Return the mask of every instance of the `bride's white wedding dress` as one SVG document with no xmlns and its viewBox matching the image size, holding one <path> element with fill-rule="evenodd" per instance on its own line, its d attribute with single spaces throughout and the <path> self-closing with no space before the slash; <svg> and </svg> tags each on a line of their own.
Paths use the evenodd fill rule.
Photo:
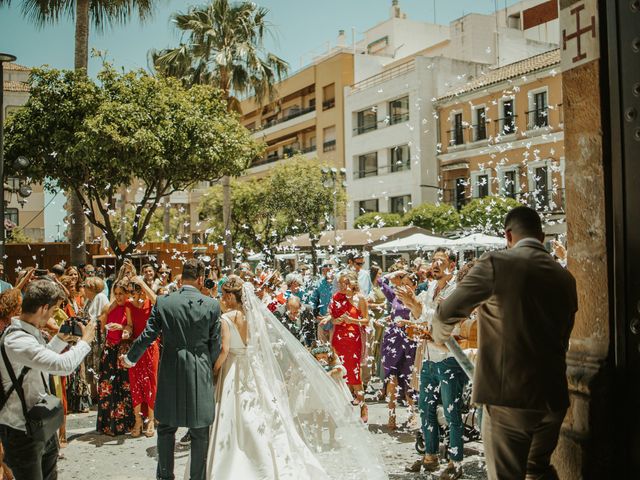
<svg viewBox="0 0 640 480">
<path fill-rule="evenodd" d="M 211 431 L 207 470 L 209 480 L 241 479 L 246 480 L 288 479 L 305 480 L 387 479 L 380 457 L 371 437 L 343 392 L 309 353 L 259 301 L 249 284 L 245 284 L 243 290 L 243 307 L 248 329 L 248 337 L 245 344 L 233 321 L 233 312 L 224 313 L 221 320 L 228 325 L 230 333 L 230 351 L 217 380 L 216 395 L 216 416 Z"/>
</svg>

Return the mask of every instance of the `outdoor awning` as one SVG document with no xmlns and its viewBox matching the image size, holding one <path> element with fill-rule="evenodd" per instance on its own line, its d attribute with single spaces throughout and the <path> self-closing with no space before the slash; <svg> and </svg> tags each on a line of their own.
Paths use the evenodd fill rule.
<svg viewBox="0 0 640 480">
<path fill-rule="evenodd" d="M 478 248 L 483 249 L 500 249 L 506 247 L 506 240 L 503 238 L 479 233 L 477 234 L 473 234 L 450 241 L 451 242 L 449 246 L 455 249 L 461 250 L 468 249 L 474 249 Z"/>
<path fill-rule="evenodd" d="M 449 247 L 453 241 L 446 238 L 428 235 L 420 233 L 416 233 L 407 237 L 384 243 L 373 247 L 373 250 L 377 252 L 389 253 L 419 251 L 433 251 L 440 247 Z"/>
</svg>

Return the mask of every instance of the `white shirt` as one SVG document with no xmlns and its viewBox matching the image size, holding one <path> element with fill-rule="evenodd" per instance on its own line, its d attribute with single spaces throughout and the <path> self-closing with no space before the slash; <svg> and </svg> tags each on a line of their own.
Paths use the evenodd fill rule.
<svg viewBox="0 0 640 480">
<path fill-rule="evenodd" d="M 431 281 L 427 290 L 422 292 L 417 298 L 422 304 L 422 313 L 417 322 L 422 323 L 426 323 L 431 330 L 433 318 L 436 312 L 436 308 L 440 302 L 452 293 L 456 286 L 455 277 L 452 278 L 439 293 L 436 297 L 435 294 L 438 283 L 437 281 Z M 433 341 L 429 340 L 424 343 L 423 359 L 435 362 L 440 362 L 454 355 L 443 345 L 436 345 Z M 459 332 L 459 327 L 456 326 L 453 333 Z"/>
<path fill-rule="evenodd" d="M 85 308 L 85 313 L 91 320 L 98 321 L 99 318 L 104 308 L 110 304 L 109 300 L 106 295 L 102 291 L 95 296 L 93 300 L 89 301 Z"/>
<path fill-rule="evenodd" d="M 8 333 L 5 338 L 5 350 L 17 378 L 19 378 L 24 366 L 32 367 L 26 375 L 22 385 L 28 410 L 47 394 L 42 379 L 41 371 L 46 381 L 49 374 L 64 376 L 72 374 L 90 351 L 90 346 L 85 342 L 80 340 L 65 353 L 59 353 L 68 345 L 56 335 L 51 340 L 47 346 L 39 330 L 34 326 L 15 317 L 8 328 L 20 328 L 30 333 L 18 331 Z M 24 417 L 20 400 L 17 392 L 13 391 L 4 407 L 0 412 L 0 424 L 19 430 L 26 431 Z M 0 373 L 4 390 L 7 392 L 13 386 L 7 370 L 3 359 L 0 355 Z"/>
</svg>

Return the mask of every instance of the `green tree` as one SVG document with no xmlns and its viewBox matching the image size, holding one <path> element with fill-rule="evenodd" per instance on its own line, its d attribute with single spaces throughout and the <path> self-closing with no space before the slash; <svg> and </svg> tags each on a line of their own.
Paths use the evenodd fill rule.
<svg viewBox="0 0 640 480">
<path fill-rule="evenodd" d="M 287 230 L 287 220 L 273 201 L 270 183 L 268 179 L 252 179 L 245 181 L 233 181 L 231 192 L 231 219 L 230 226 L 235 243 L 232 250 L 239 256 L 251 251 L 265 253 L 267 257 L 273 257 L 275 253 L 275 247 L 285 238 Z M 223 194 L 221 185 L 213 186 L 205 195 L 200 206 L 200 216 L 206 221 L 208 237 L 207 241 L 224 242 L 223 201 Z"/>
<path fill-rule="evenodd" d="M 272 32 L 271 25 L 266 19 L 268 10 L 251 2 L 244 1 L 232 3 L 227 0 L 212 0 L 210 4 L 191 8 L 185 13 L 175 13 L 172 19 L 183 37 L 179 47 L 149 53 L 156 71 L 162 74 L 177 77 L 186 85 L 209 84 L 221 89 L 230 110 L 239 111 L 238 96 L 252 94 L 260 105 L 264 99 L 273 97 L 275 83 L 288 72 L 288 63 L 265 49 L 264 42 L 265 36 Z M 232 245 L 230 178 L 224 177 L 223 182 L 223 213 L 225 229 L 225 244 Z M 225 262 L 229 265 L 232 259 L 230 250 L 225 249 Z"/>
<path fill-rule="evenodd" d="M 363 214 L 356 218 L 354 223 L 354 227 L 359 229 L 368 227 L 372 228 L 385 227 L 390 227 L 402 225 L 402 216 L 396 213 L 380 212 L 370 212 Z"/>
<path fill-rule="evenodd" d="M 407 225 L 411 225 L 423 228 L 435 234 L 444 234 L 460 228 L 460 216 L 453 206 L 446 204 L 434 204 L 424 203 L 412 209 L 403 216 L 403 224 Z"/>
<path fill-rule="evenodd" d="M 190 241 L 190 235 L 187 233 L 190 217 L 188 213 L 182 209 L 170 207 L 170 221 L 169 232 L 165 236 L 163 223 L 164 209 L 159 207 L 153 214 L 147 226 L 146 232 L 143 238 L 143 242 L 175 242 Z M 111 223 L 115 226 L 117 226 L 116 235 L 119 239 L 124 234 L 124 238 L 132 238 L 134 226 L 136 222 L 136 209 L 130 205 L 126 210 L 124 222 L 119 212 L 115 213 L 112 217 Z M 148 209 L 144 208 L 141 212 L 137 219 L 145 217 Z"/>
<path fill-rule="evenodd" d="M 40 26 L 57 23 L 61 17 L 66 15 L 75 18 L 75 34 L 74 69 L 87 73 L 88 66 L 89 48 L 88 44 L 90 23 L 97 31 L 102 31 L 105 26 L 125 23 L 136 11 L 140 20 L 144 21 L 152 14 L 154 0 L 20 0 L 24 16 Z M 85 224 L 83 207 L 79 199 L 70 192 L 69 203 L 70 218 L 69 231 L 71 264 L 78 265 L 86 263 L 85 248 L 78 248 L 85 240 Z M 0 0 L 0 7 L 12 5 L 12 0 Z"/>
<path fill-rule="evenodd" d="M 490 196 L 484 198 L 474 199 L 460 210 L 461 224 L 462 228 L 478 233 L 482 232 L 491 235 L 501 235 L 504 231 L 504 220 L 507 213 L 512 209 L 523 204 L 514 199 L 506 197 Z"/>
<path fill-rule="evenodd" d="M 37 69 L 33 71 L 30 81 L 31 95 L 26 105 L 12 116 L 7 125 L 7 158 L 23 155 L 33 159 L 26 173 L 36 181 L 56 181 L 60 187 L 77 195 L 90 222 L 102 230 L 117 257 L 127 256 L 144 237 L 148 225 L 160 202 L 175 191 L 186 190 L 199 181 L 218 179 L 225 175 L 239 175 L 260 152 L 260 148 L 240 124 L 235 116 L 228 113 L 219 91 L 207 86 L 196 86 L 187 90 L 175 79 L 153 77 L 142 71 L 120 73 L 106 63 L 96 82 L 80 72 Z M 120 188 L 140 184 L 135 196 L 135 219 L 131 236 L 123 246 L 119 245 L 117 234 L 119 227 L 112 222 L 116 195 Z"/>
<path fill-rule="evenodd" d="M 270 180 L 273 200 L 287 220 L 289 227 L 288 234 L 310 234 L 312 263 L 315 269 L 317 265 L 317 245 L 321 232 L 326 230 L 334 213 L 334 200 L 338 206 L 344 204 L 345 194 L 341 184 L 334 188 L 328 188 L 323 185 L 323 175 L 321 166 L 316 162 L 312 162 L 298 156 L 274 168 Z"/>
</svg>

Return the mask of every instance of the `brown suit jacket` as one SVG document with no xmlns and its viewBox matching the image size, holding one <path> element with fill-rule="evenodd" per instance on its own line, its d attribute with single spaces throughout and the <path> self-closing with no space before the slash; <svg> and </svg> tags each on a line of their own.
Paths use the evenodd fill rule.
<svg viewBox="0 0 640 480">
<path fill-rule="evenodd" d="M 478 353 L 473 383 L 473 401 L 483 404 L 525 409 L 558 411 L 569 407 L 568 386 L 566 376 L 566 353 L 577 307 L 577 296 L 575 280 L 571 274 L 554 260 L 539 242 L 529 238 L 523 244 L 508 250 L 485 253 L 449 297 L 440 303 L 434 319 L 434 340 L 442 341 L 448 337 L 455 323 L 469 315 L 478 306 Z"/>
</svg>

